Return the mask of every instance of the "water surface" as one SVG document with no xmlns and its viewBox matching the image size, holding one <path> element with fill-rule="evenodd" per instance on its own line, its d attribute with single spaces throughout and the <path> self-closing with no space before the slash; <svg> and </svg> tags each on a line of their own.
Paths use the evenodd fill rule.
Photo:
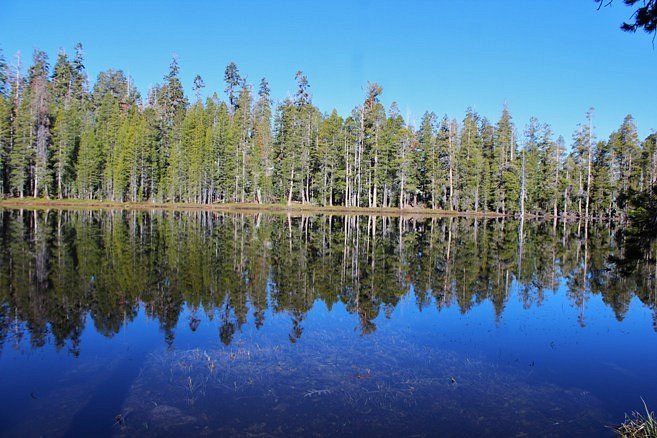
<svg viewBox="0 0 657 438">
<path fill-rule="evenodd" d="M 338 216 L 232 215 L 213 212 L 48 211 L 0 210 L 0 434 L 4 436 L 120 435 L 321 435 L 584 436 L 612 434 L 608 426 L 622 422 L 625 413 L 641 407 L 641 398 L 657 406 L 656 263 L 648 256 L 631 269 L 620 269 L 614 259 L 622 256 L 614 226 L 495 220 Z"/>
</svg>

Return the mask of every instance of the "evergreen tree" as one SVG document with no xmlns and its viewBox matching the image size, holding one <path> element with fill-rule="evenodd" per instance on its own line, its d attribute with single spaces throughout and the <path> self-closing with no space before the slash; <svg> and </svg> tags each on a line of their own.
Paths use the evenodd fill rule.
<svg viewBox="0 0 657 438">
<path fill-rule="evenodd" d="M 637 129 L 631 115 L 627 115 L 624 119 L 618 131 L 612 133 L 610 139 L 614 164 L 614 172 L 621 196 L 628 193 L 628 191 L 639 189 L 640 178 L 639 177 L 640 147 Z"/>
<path fill-rule="evenodd" d="M 460 201 L 459 208 L 465 211 L 470 210 L 478 211 L 480 206 L 481 196 L 481 186 L 484 169 L 483 142 L 479 128 L 480 119 L 478 114 L 468 107 L 463 123 L 460 140 L 460 146 L 457 157 Z"/>
<path fill-rule="evenodd" d="M 504 214 L 508 211 L 517 211 L 519 205 L 520 193 L 520 181 L 517 163 L 517 158 L 515 129 L 507 106 L 505 105 L 501 116 L 496 126 L 494 144 L 494 155 L 499 168 L 497 174 L 493 179 L 492 184 L 495 188 L 494 205 L 496 210 Z"/>
<path fill-rule="evenodd" d="M 20 53 L 18 53 L 14 75 L 12 79 L 12 88 L 10 98 L 10 143 L 8 156 L 9 176 L 9 185 L 10 193 L 21 198 L 29 191 L 28 182 L 31 146 L 33 129 L 30 113 L 29 97 L 25 97 L 27 85 L 25 79 L 20 72 L 21 62 Z"/>
<path fill-rule="evenodd" d="M 11 135 L 10 134 L 10 85 L 8 65 L 1 49 L 0 50 L 0 198 L 4 195 L 8 188 L 8 165 L 7 161 Z"/>
<path fill-rule="evenodd" d="M 228 64 L 225 70 L 224 76 L 224 80 L 226 84 L 225 92 L 228 94 L 230 108 L 233 112 L 237 104 L 237 98 L 236 91 L 238 87 L 242 84 L 242 79 L 239 73 L 239 70 L 234 62 Z"/>
<path fill-rule="evenodd" d="M 157 107 L 161 119 L 160 130 L 160 144 L 158 150 L 159 161 L 158 172 L 158 182 L 157 186 L 163 189 L 159 194 L 158 198 L 163 199 L 167 196 L 175 200 L 179 200 L 183 189 L 181 185 L 184 179 L 184 164 L 183 147 L 181 143 L 181 127 L 188 103 L 179 76 L 179 66 L 175 56 L 170 63 L 168 74 L 164 78 L 164 84 L 156 90 Z"/>
<path fill-rule="evenodd" d="M 573 159 L 577 165 L 577 187 L 576 200 L 578 207 L 578 215 L 581 217 L 588 216 L 590 205 L 590 189 L 592 181 L 592 165 L 594 152 L 593 147 L 594 136 L 593 132 L 592 119 L 593 108 L 590 108 L 586 115 L 587 119 L 587 123 L 579 125 L 577 130 L 573 136 L 574 143 L 572 150 Z"/>
<path fill-rule="evenodd" d="M 367 203 L 368 207 L 378 207 L 380 203 L 382 180 L 386 177 L 380 165 L 381 156 L 384 154 L 384 146 L 381 140 L 383 127 L 386 120 L 386 114 L 383 106 L 379 100 L 379 96 L 383 93 L 383 88 L 379 85 L 375 83 L 368 83 L 366 99 L 360 110 L 360 118 L 361 124 L 359 146 L 359 167 L 363 167 L 357 177 L 360 185 L 364 173 L 364 185 L 367 192 Z"/>
<path fill-rule="evenodd" d="M 251 157 L 250 167 L 253 180 L 253 190 L 255 198 L 258 203 L 265 203 L 273 201 L 273 157 L 271 123 L 272 116 L 270 90 L 269 85 L 266 79 L 262 78 L 259 86 L 258 95 L 254 110 L 253 152 Z"/>
<path fill-rule="evenodd" d="M 652 133 L 644 140 L 642 148 L 641 166 L 642 182 L 642 187 L 651 187 L 657 185 L 657 133 Z"/>
<path fill-rule="evenodd" d="M 613 216 L 613 193 L 613 182 L 611 176 L 612 161 L 610 156 L 612 156 L 609 142 L 599 141 L 595 148 L 595 153 L 593 158 L 592 171 L 593 173 L 591 193 L 591 203 L 592 211 L 599 215 L 605 215 L 610 218 Z"/>
<path fill-rule="evenodd" d="M 319 131 L 319 138 L 317 148 L 317 153 L 318 173 L 315 179 L 315 186 L 318 194 L 318 198 L 321 205 L 325 205 L 332 206 L 337 196 L 336 195 L 344 190 L 344 164 L 342 160 L 342 151 L 344 143 L 344 122 L 335 109 L 334 109 L 329 116 L 322 121 Z"/>
<path fill-rule="evenodd" d="M 543 192 L 544 177 L 541 165 L 543 155 L 540 146 L 541 141 L 540 136 L 540 131 L 541 127 L 539 122 L 535 117 L 531 117 L 529 123 L 525 129 L 525 135 L 524 144 L 521 153 L 521 185 L 523 189 L 522 197 L 524 193 L 524 199 L 521 198 L 521 206 L 523 203 L 525 207 L 524 211 L 536 212 L 542 210 L 541 199 Z"/>
<path fill-rule="evenodd" d="M 486 118 L 483 118 L 480 124 L 480 129 L 482 140 L 483 168 L 480 191 L 480 204 L 484 211 L 495 208 L 494 195 L 494 182 L 496 178 L 497 171 L 495 169 L 496 160 L 495 153 L 495 130 L 494 126 L 490 124 Z"/>
<path fill-rule="evenodd" d="M 94 107 L 91 125 L 93 135 L 81 137 L 78 168 L 85 168 L 85 172 L 90 172 L 85 177 L 85 184 L 90 184 L 79 188 L 92 196 L 97 196 L 114 200 L 116 195 L 115 184 L 117 160 L 121 153 L 121 144 L 117 144 L 117 136 L 122 122 L 122 118 L 125 114 L 124 110 L 131 100 L 134 101 L 128 80 L 122 71 L 110 70 L 100 73 L 92 92 L 92 99 Z M 97 171 L 100 176 L 100 186 L 96 187 L 95 177 Z M 90 141 L 90 144 L 85 144 L 86 140 Z M 82 160 L 90 160 L 83 164 Z"/>
<path fill-rule="evenodd" d="M 556 220 L 558 213 L 558 204 L 560 197 L 559 174 L 563 151 L 560 144 L 554 141 L 551 128 L 549 124 L 543 124 L 541 128 L 541 137 L 539 143 L 540 161 L 540 172 L 542 180 L 539 189 L 540 211 L 547 213 L 551 211 Z"/>
<path fill-rule="evenodd" d="M 38 49 L 34 54 L 33 63 L 28 72 L 28 94 L 30 101 L 32 140 L 32 152 L 33 160 L 32 185 L 34 197 L 42 194 L 48 198 L 51 191 L 52 177 L 50 162 L 51 125 L 52 117 L 50 113 L 50 84 L 48 79 L 49 67 L 47 55 Z"/>
<path fill-rule="evenodd" d="M 74 165 L 73 159 L 79 139 L 79 121 L 77 108 L 75 104 L 74 85 L 74 79 L 75 73 L 72 65 L 64 51 L 60 51 L 53 70 L 52 79 L 53 110 L 54 116 L 52 146 L 52 163 L 54 172 L 56 193 L 60 199 L 70 192 L 74 177 L 73 169 Z"/>
<path fill-rule="evenodd" d="M 233 197 L 233 201 L 244 202 L 249 198 L 252 193 L 254 184 L 251 176 L 252 172 L 250 159 L 253 155 L 252 147 L 253 127 L 254 123 L 252 109 L 252 98 L 250 88 L 244 81 L 234 110 L 233 119 L 233 127 L 236 143 L 234 148 L 235 152 L 235 161 L 237 164 L 237 171 L 235 174 L 235 184 Z"/>
<path fill-rule="evenodd" d="M 442 205 L 445 210 L 453 210 L 456 205 L 456 201 L 454 189 L 455 181 L 455 173 L 457 122 L 449 120 L 445 115 L 441 120 L 436 137 L 436 154 L 439 162 L 431 165 L 432 172 L 431 177 L 442 181 Z M 440 174 L 444 176 L 440 180 Z M 433 172 L 438 174 L 434 176 Z"/>
<path fill-rule="evenodd" d="M 444 207 L 444 201 L 440 202 L 446 177 L 444 172 L 443 159 L 436 133 L 437 128 L 436 125 L 437 122 L 435 113 L 424 112 L 421 123 L 417 136 L 419 141 L 426 156 L 424 184 L 428 192 L 429 200 L 432 209 L 436 209 L 440 207 Z"/>
<path fill-rule="evenodd" d="M 212 178 L 213 182 L 211 191 L 214 192 L 214 198 L 226 203 L 232 193 L 232 187 L 236 171 L 236 167 L 234 147 L 234 134 L 231 122 L 231 118 L 228 107 L 223 101 L 217 107 L 213 116 L 214 122 L 212 128 L 212 145 L 211 143 L 213 161 L 212 172 Z"/>
<path fill-rule="evenodd" d="M 201 102 L 201 94 L 204 87 L 205 89 L 205 84 L 201 76 L 197 74 L 194 79 L 193 82 L 193 91 L 197 102 Z"/>
<path fill-rule="evenodd" d="M 434 112 L 425 112 L 417 129 L 401 116 L 394 102 L 387 112 L 380 100 L 383 88 L 377 83 L 368 83 L 363 102 L 344 119 L 335 111 L 323 115 L 313 104 L 307 77 L 300 70 L 295 74 L 296 92 L 276 106 L 272 120 L 272 96 L 266 79 L 260 81 L 256 97 L 234 63 L 225 67 L 226 102 L 214 94 L 202 101 L 204 82 L 198 74 L 193 80 L 194 103 L 189 106 L 180 80 L 177 60 L 173 58 L 163 82 L 151 89 L 145 103 L 122 70 L 101 71 L 89 92 L 82 46 L 77 44 L 72 60 L 61 50 L 51 72 L 45 52 L 36 51 L 32 63 L 23 75 L 19 56 L 12 72 L 0 53 L 0 195 L 33 196 L 131 201 L 300 203 L 352 207 L 430 207 L 434 209 L 531 214 L 556 217 L 625 218 L 629 207 L 626 202 L 657 184 L 657 135 L 652 134 L 640 143 L 634 120 L 628 115 L 607 141 L 595 142 L 592 109 L 574 134 L 572 147 L 568 154 L 562 137 L 555 141 L 550 127 L 531 117 L 518 150 L 516 130 L 506 104 L 496 125 L 469 108 L 461 124 L 445 116 L 439 121 Z"/>
<path fill-rule="evenodd" d="M 87 120 L 82 129 L 80 141 L 80 148 L 77 160 L 77 169 L 76 190 L 79 196 L 83 199 L 91 199 L 99 195 L 99 192 L 102 185 L 102 174 L 103 158 L 101 154 L 102 149 L 96 136 L 96 132 L 91 121 Z"/>
</svg>

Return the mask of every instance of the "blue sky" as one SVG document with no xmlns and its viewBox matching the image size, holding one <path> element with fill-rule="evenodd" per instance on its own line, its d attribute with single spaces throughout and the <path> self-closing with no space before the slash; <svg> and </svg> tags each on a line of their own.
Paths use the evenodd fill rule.
<svg viewBox="0 0 657 438">
<path fill-rule="evenodd" d="M 92 82 L 99 71 L 113 67 L 128 72 L 144 96 L 149 87 L 162 80 L 173 54 L 179 57 L 181 76 L 190 96 L 193 76 L 201 74 L 209 91 L 223 91 L 223 72 L 227 62 L 234 61 L 250 82 L 256 83 L 265 75 L 270 82 L 274 99 L 279 100 L 294 92 L 294 73 L 301 68 L 309 78 L 314 104 L 327 113 L 335 107 L 343 116 L 362 100 L 367 81 L 376 81 L 384 87 L 382 100 L 386 106 L 395 100 L 404 116 L 418 121 L 425 109 L 462 119 L 468 105 L 495 122 L 506 101 L 520 133 L 531 115 L 551 124 L 555 132 L 568 140 L 590 106 L 596 108 L 594 119 L 598 138 L 606 138 L 629 112 L 635 117 L 642 138 L 657 128 L 657 54 L 647 33 L 625 34 L 617 26 L 632 13 L 620 0 L 599 11 L 592 0 L 353 1 L 116 1 L 50 1 L 0 0 L 0 45 L 10 62 L 18 49 L 28 59 L 36 47 L 47 51 L 53 62 L 60 47 L 70 52 L 77 41 L 84 43 L 88 69 Z"/>
</svg>

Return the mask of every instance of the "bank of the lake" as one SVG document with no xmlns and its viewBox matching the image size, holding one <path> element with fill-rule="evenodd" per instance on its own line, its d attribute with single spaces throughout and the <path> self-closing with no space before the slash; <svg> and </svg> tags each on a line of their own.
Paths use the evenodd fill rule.
<svg viewBox="0 0 657 438">
<path fill-rule="evenodd" d="M 178 210 L 191 211 L 196 210 L 230 212 L 255 212 L 279 214 L 284 213 L 333 214 L 349 215 L 418 216 L 495 218 L 513 217 L 513 215 L 493 212 L 444 210 L 419 207 L 406 207 L 402 208 L 390 207 L 358 207 L 328 206 L 294 203 L 290 205 L 284 204 L 245 203 L 215 203 L 211 204 L 189 203 L 159 202 L 127 202 L 106 200 L 62 199 L 55 199 L 27 197 L 23 198 L 8 198 L 0 199 L 0 207 L 22 209 L 98 209 L 121 210 Z M 539 217 L 534 215 L 526 215 L 526 217 Z"/>
</svg>

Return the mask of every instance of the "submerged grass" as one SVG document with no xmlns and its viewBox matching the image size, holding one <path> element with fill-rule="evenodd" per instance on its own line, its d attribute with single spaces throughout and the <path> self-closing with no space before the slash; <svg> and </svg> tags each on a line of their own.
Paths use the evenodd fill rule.
<svg viewBox="0 0 657 438">
<path fill-rule="evenodd" d="M 614 429 L 620 437 L 629 438 L 657 438 L 657 419 L 654 412 L 649 410 L 646 403 L 643 401 L 645 413 L 635 412 L 627 416 L 625 421 L 619 426 Z"/>
<path fill-rule="evenodd" d="M 561 388 L 551 385 L 536 385 L 527 381 L 525 365 L 504 367 L 479 355 L 473 356 L 447 348 L 422 345 L 410 341 L 410 334 L 396 332 L 363 341 L 348 334 L 338 335 L 332 330 L 318 328 L 300 344 L 279 343 L 275 338 L 239 339 L 229 346 L 153 352 L 145 364 L 139 379 L 134 382 L 123 408 L 132 415 L 123 427 L 126 435 L 189 433 L 195 426 L 214 435 L 257 435 L 276 436 L 333 434 L 430 435 L 438 428 L 462 435 L 567 435 L 566 430 L 574 435 L 592 436 L 611 420 L 598 409 L 595 398 L 577 388 Z M 497 421 L 509 412 L 516 413 L 504 422 Z M 163 417 L 162 412 L 175 412 L 174 416 Z"/>
</svg>

